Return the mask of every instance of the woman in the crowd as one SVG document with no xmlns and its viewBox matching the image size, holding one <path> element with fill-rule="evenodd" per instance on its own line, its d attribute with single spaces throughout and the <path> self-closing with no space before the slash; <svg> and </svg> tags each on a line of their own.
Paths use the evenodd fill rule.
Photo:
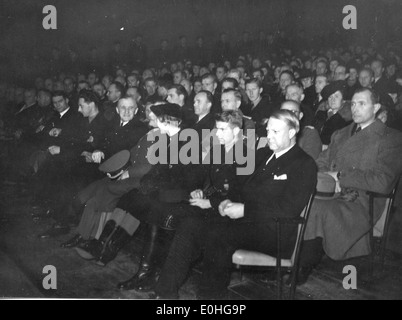
<svg viewBox="0 0 402 320">
<path fill-rule="evenodd" d="M 315 128 L 319 131 L 324 150 L 330 143 L 332 134 L 337 130 L 341 129 L 350 124 L 352 120 L 351 107 L 350 101 L 345 101 L 343 97 L 344 95 L 345 85 L 344 81 L 336 81 L 324 87 L 321 93 L 323 100 L 327 103 L 321 104 L 322 110 L 318 110 L 315 117 Z"/>
</svg>

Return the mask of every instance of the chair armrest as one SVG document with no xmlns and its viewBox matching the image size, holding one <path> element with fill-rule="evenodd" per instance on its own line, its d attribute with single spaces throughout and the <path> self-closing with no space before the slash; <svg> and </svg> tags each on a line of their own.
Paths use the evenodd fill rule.
<svg viewBox="0 0 402 320">
<path fill-rule="evenodd" d="M 300 224 L 304 222 L 304 218 L 300 217 L 289 218 L 283 217 L 274 217 L 272 218 L 275 222 L 283 224 Z"/>
<path fill-rule="evenodd" d="M 393 194 L 393 190 L 392 192 L 388 194 L 384 194 L 368 191 L 365 193 L 371 197 L 376 198 L 391 198 Z"/>
</svg>

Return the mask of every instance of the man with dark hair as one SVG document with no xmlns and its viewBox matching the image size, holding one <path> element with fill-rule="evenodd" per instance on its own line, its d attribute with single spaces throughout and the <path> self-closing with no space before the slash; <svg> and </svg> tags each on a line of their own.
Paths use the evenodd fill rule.
<svg viewBox="0 0 402 320">
<path fill-rule="evenodd" d="M 218 65 L 216 68 L 216 70 L 215 74 L 218 82 L 221 83 L 223 80 L 227 75 L 228 70 L 226 66 L 222 65 Z"/>
<path fill-rule="evenodd" d="M 382 94 L 386 94 L 388 89 L 388 81 L 385 76 L 384 73 L 385 69 L 381 60 L 374 60 L 371 64 L 371 68 L 373 71 L 374 77 L 374 81 L 372 86 L 375 91 L 379 94 L 382 95 Z"/>
<path fill-rule="evenodd" d="M 101 82 L 97 82 L 92 86 L 92 90 L 98 95 L 100 104 L 99 105 L 100 108 L 103 112 L 103 104 L 107 102 L 108 100 L 106 93 L 107 92 L 105 87 Z"/>
<path fill-rule="evenodd" d="M 213 96 L 213 100 L 212 111 L 210 111 L 214 114 L 219 113 L 221 109 L 220 108 L 220 94 L 218 90 L 217 91 L 218 86 L 218 82 L 216 76 L 210 73 L 208 73 L 203 75 L 201 79 L 202 83 L 202 89 L 205 91 L 209 91 Z"/>
<path fill-rule="evenodd" d="M 52 194 L 54 184 L 68 171 L 67 168 L 71 165 L 69 162 L 71 155 L 70 151 L 73 145 L 77 140 L 77 136 L 79 131 L 79 126 L 82 120 L 78 113 L 69 106 L 67 97 L 65 92 L 61 91 L 53 92 L 52 101 L 55 111 L 54 117 L 50 119 L 41 133 L 42 137 L 42 142 L 40 148 L 42 152 L 35 154 L 35 156 L 31 161 L 36 174 L 32 183 L 32 190 L 34 206 L 41 207 L 48 207 L 49 198 Z"/>
<path fill-rule="evenodd" d="M 299 283 L 306 281 L 310 272 L 320 261 L 324 251 L 333 260 L 343 260 L 369 254 L 371 250 L 368 239 L 372 228 L 369 222 L 368 212 L 369 200 L 368 191 L 384 194 L 389 194 L 402 172 L 402 134 L 389 128 L 379 120 L 376 120 L 376 114 L 381 107 L 378 96 L 372 89 L 363 88 L 356 91 L 352 100 L 352 111 L 354 123 L 334 133 L 328 149 L 321 153 L 317 161 L 319 171 L 332 177 L 335 187 L 335 195 L 326 199 L 316 198 L 313 203 L 309 220 L 307 224 L 304 244 L 301 259 L 301 272 L 299 272 Z M 374 201 L 374 223 L 378 220 L 383 211 L 385 199 L 377 197 Z"/>
<path fill-rule="evenodd" d="M 205 129 L 211 130 L 214 128 L 215 124 L 214 116 L 211 112 L 213 101 L 213 97 L 210 91 L 202 90 L 194 97 L 194 114 L 198 117 L 197 121 L 192 128 L 196 130 L 201 141 L 202 134 L 202 130 Z"/>
<path fill-rule="evenodd" d="M 78 94 L 76 90 L 76 85 L 74 81 L 71 77 L 66 77 L 63 82 L 64 87 L 64 91 L 65 91 L 69 100 L 70 107 L 77 108 L 78 111 Z"/>
<path fill-rule="evenodd" d="M 146 78 L 144 81 L 144 85 L 146 92 L 145 104 L 146 103 L 154 103 L 158 101 L 160 101 L 160 97 L 158 96 L 157 89 L 157 81 L 153 77 L 151 78 Z"/>
<path fill-rule="evenodd" d="M 243 134 L 245 136 L 247 136 L 247 130 L 250 129 L 254 130 L 255 128 L 255 124 L 252 119 L 249 118 L 244 116 L 242 112 L 241 113 L 240 108 L 242 101 L 242 96 L 240 92 L 236 90 L 232 89 L 227 89 L 222 93 L 221 98 L 221 106 L 223 111 L 237 111 L 241 114 L 242 118 L 242 122 Z"/>
<path fill-rule="evenodd" d="M 194 112 L 194 108 L 191 102 L 187 103 L 187 98 L 188 98 L 186 89 L 181 85 L 172 85 L 168 91 L 167 102 L 181 106 L 182 116 L 182 121 L 181 128 L 188 128 L 193 126 L 197 120 L 197 117 Z"/>
<path fill-rule="evenodd" d="M 269 97 L 262 95 L 263 90 L 261 82 L 257 79 L 251 79 L 246 82 L 246 93 L 250 101 L 249 105 L 245 105 L 242 111 L 244 115 L 251 117 L 255 124 L 256 131 L 256 135 L 259 137 L 266 136 L 266 121 L 271 115 L 273 111 L 273 107 L 269 101 Z"/>
<path fill-rule="evenodd" d="M 119 99 L 125 95 L 125 89 L 123 85 L 121 83 L 117 82 L 112 82 L 109 87 L 107 93 L 108 103 L 105 103 L 103 107 L 104 111 L 104 115 L 105 117 L 108 121 L 112 121 L 118 117 L 117 108 L 117 106 Z"/>
</svg>

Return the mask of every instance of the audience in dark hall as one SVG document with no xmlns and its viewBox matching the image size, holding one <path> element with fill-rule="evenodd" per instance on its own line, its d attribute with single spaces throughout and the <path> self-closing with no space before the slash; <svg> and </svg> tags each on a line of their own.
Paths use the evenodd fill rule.
<svg viewBox="0 0 402 320">
<path fill-rule="evenodd" d="M 335 196 L 314 198 L 303 246 L 298 283 L 304 283 L 324 254 L 337 261 L 369 254 L 368 191 L 387 193 L 393 189 L 402 172 L 402 51 L 391 46 L 375 47 L 338 42 L 330 48 L 318 42 L 288 41 L 284 33 L 267 34 L 262 31 L 257 33 L 243 32 L 235 45 L 223 31 L 211 50 L 202 35 L 193 40 L 182 34 L 176 47 L 170 50 L 169 39 L 161 39 L 159 47 L 152 52 L 146 38 L 138 33 L 130 43 L 111 42 L 107 59 L 101 59 L 97 48 L 92 48 L 87 60 L 73 49 L 52 48 L 48 61 L 33 79 L 10 81 L 0 74 L 0 167 L 2 179 L 17 183 L 31 194 L 32 215 L 35 220 L 54 219 L 54 227 L 38 235 L 42 240 L 71 233 L 71 239 L 61 244 L 63 248 L 76 250 L 79 256 L 103 266 L 111 262 L 126 244 L 135 240 L 138 226 L 144 227 L 145 238 L 138 271 L 127 281 L 117 284 L 119 289 L 155 292 L 156 297 L 177 299 L 191 267 L 203 257 L 199 297 L 208 299 L 225 298 L 232 266 L 231 256 L 238 249 L 249 249 L 273 255 L 277 246 L 272 216 L 298 217 L 323 177 L 333 182 Z M 255 169 L 251 174 L 241 175 L 235 170 L 243 166 L 236 157 L 226 161 L 238 149 L 255 157 Z M 193 131 L 198 137 L 196 145 L 198 152 L 188 164 L 182 156 L 190 152 L 180 134 Z M 284 229 L 283 257 L 290 256 L 295 243 L 297 228 Z M 169 155 L 167 162 L 151 163 L 150 150 L 163 144 L 158 156 Z M 382 213 L 384 199 L 375 199 L 375 220 Z M 206 130 L 213 132 L 205 138 Z M 203 161 L 209 157 L 215 161 Z"/>
</svg>

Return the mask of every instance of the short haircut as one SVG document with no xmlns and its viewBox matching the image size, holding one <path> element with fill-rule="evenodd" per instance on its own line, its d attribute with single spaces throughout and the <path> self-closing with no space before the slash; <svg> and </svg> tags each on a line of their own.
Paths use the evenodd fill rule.
<svg viewBox="0 0 402 320">
<path fill-rule="evenodd" d="M 99 98 L 97 94 L 91 90 L 87 89 L 82 89 L 84 90 L 81 90 L 78 97 L 80 99 L 82 99 L 86 102 L 84 103 L 89 103 L 93 102 L 97 107 L 99 104 Z"/>
<path fill-rule="evenodd" d="M 228 78 L 223 79 L 222 84 L 225 82 L 228 82 L 232 84 L 235 90 L 236 89 L 239 87 L 239 84 L 237 80 L 233 78 L 228 77 Z"/>
<path fill-rule="evenodd" d="M 297 87 L 302 94 L 304 93 L 304 89 L 302 85 L 300 83 L 296 82 L 295 82 L 291 84 L 290 84 L 286 87 L 286 91 L 289 87 L 295 86 L 293 87 Z"/>
<path fill-rule="evenodd" d="M 346 73 L 348 69 L 347 68 L 344 64 L 338 64 L 338 65 L 335 70 L 341 67 L 345 69 L 345 71 Z"/>
<path fill-rule="evenodd" d="M 326 74 L 319 74 L 321 75 L 317 75 L 316 78 L 317 80 L 318 77 L 322 77 L 325 78 L 327 83 L 329 82 L 328 75 Z"/>
<path fill-rule="evenodd" d="M 223 111 L 221 114 L 216 114 L 215 119 L 215 121 L 228 123 L 232 128 L 237 127 L 241 129 L 242 129 L 243 125 L 243 119 L 242 114 L 240 111 L 236 110 L 231 110 L 227 111 Z"/>
<path fill-rule="evenodd" d="M 301 104 L 299 102 L 292 100 L 286 100 L 281 103 L 281 108 L 286 104 L 292 104 L 296 106 L 299 110 L 301 113 L 302 111 Z"/>
<path fill-rule="evenodd" d="M 168 89 L 170 90 L 171 89 L 175 89 L 177 94 L 179 95 L 183 95 L 185 100 L 186 98 L 187 100 L 188 94 L 186 90 L 183 85 L 177 84 L 173 84 L 175 85 L 171 85 Z"/>
<path fill-rule="evenodd" d="M 63 82 L 66 82 L 68 80 L 72 80 L 70 81 L 74 84 L 75 83 L 73 78 L 71 77 L 67 77 L 65 78 L 64 78 Z"/>
<path fill-rule="evenodd" d="M 361 69 L 359 73 L 359 76 L 361 72 L 368 72 L 372 78 L 374 77 L 374 73 L 372 69 L 370 68 L 365 67 Z"/>
<path fill-rule="evenodd" d="M 264 72 L 263 72 L 262 68 L 256 68 L 258 69 L 253 69 L 252 71 L 252 75 L 254 72 L 258 72 L 262 75 L 260 76 L 264 76 Z"/>
<path fill-rule="evenodd" d="M 187 74 L 183 71 L 181 70 L 177 70 L 173 73 L 176 74 L 180 73 L 182 78 L 187 78 Z"/>
<path fill-rule="evenodd" d="M 378 104 L 380 100 L 379 94 L 374 90 L 370 88 L 359 88 L 355 90 L 354 94 L 357 94 L 365 92 L 369 92 L 370 94 L 370 99 L 374 106 L 374 104 Z"/>
<path fill-rule="evenodd" d="M 256 78 L 252 78 L 254 79 L 250 79 L 246 81 L 245 85 L 247 86 L 249 84 L 257 84 L 258 88 L 262 88 L 262 84 L 261 80 L 260 80 Z"/>
<path fill-rule="evenodd" d="M 290 129 L 295 129 L 297 134 L 300 130 L 300 124 L 298 119 L 294 113 L 290 111 L 286 110 L 278 110 L 273 113 L 270 118 L 276 119 L 285 122 Z"/>
<path fill-rule="evenodd" d="M 34 88 L 28 88 L 24 90 L 24 94 L 26 92 L 34 93 L 32 94 L 36 96 L 37 94 L 37 90 Z"/>
<path fill-rule="evenodd" d="M 282 71 L 279 77 L 279 79 L 282 75 L 287 74 L 291 77 L 292 81 L 296 80 L 295 79 L 293 72 L 292 72 L 289 70 L 285 70 L 283 71 Z"/>
<path fill-rule="evenodd" d="M 381 67 L 385 66 L 384 65 L 383 61 L 379 59 L 374 59 L 371 63 L 371 64 L 377 62 L 381 64 Z"/>
<path fill-rule="evenodd" d="M 53 91 L 52 98 L 56 97 L 60 97 L 60 96 L 64 98 L 64 99 L 68 99 L 67 95 L 68 94 L 63 91 L 59 90 L 54 92 Z"/>
<path fill-rule="evenodd" d="M 225 73 L 229 72 L 228 71 L 228 68 L 224 65 L 223 64 L 219 64 L 218 66 L 217 64 L 216 70 L 219 68 L 223 68 Z"/>
<path fill-rule="evenodd" d="M 89 88 L 89 83 L 85 80 L 81 80 L 81 82 L 80 80 L 78 84 L 84 84 L 88 85 Z"/>
<path fill-rule="evenodd" d="M 230 69 L 228 73 L 236 73 L 239 77 L 240 78 L 241 77 L 241 73 L 237 68 L 233 68 L 231 69 Z"/>
<path fill-rule="evenodd" d="M 158 83 L 158 87 L 162 87 L 168 89 L 172 86 L 172 82 L 168 80 L 164 79 L 159 79 L 157 85 Z"/>
<path fill-rule="evenodd" d="M 153 83 L 157 84 L 157 80 L 156 79 L 152 77 L 149 77 L 144 80 L 144 84 L 146 84 L 148 82 L 155 82 Z"/>
<path fill-rule="evenodd" d="M 125 89 L 124 85 L 119 82 L 115 81 L 111 83 L 110 86 L 113 85 L 115 85 L 117 91 L 121 93 L 121 96 L 124 96 L 125 94 Z"/>
<path fill-rule="evenodd" d="M 214 100 L 213 96 L 211 92 L 204 90 L 202 90 L 196 95 L 201 94 L 205 94 L 208 102 L 211 102 L 209 103 L 213 104 Z"/>
<path fill-rule="evenodd" d="M 135 107 L 137 108 L 138 106 L 136 100 L 130 96 L 125 95 L 125 96 L 121 98 L 118 102 L 118 107 L 120 107 L 121 103 L 126 100 L 128 100 L 132 101 Z"/>
<path fill-rule="evenodd" d="M 52 93 L 48 90 L 43 88 L 43 89 L 38 90 L 37 95 L 38 97 L 40 93 L 42 93 L 46 95 L 50 98 L 52 97 Z"/>
<path fill-rule="evenodd" d="M 105 85 L 104 87 L 103 83 L 99 82 L 96 82 L 93 86 L 93 87 L 98 86 L 100 86 L 104 89 L 102 90 L 106 90 Z"/>
<path fill-rule="evenodd" d="M 197 82 L 201 83 L 202 85 L 202 79 L 199 77 L 197 77 L 193 79 L 193 85 Z"/>
<path fill-rule="evenodd" d="M 228 88 L 229 89 L 225 89 L 222 93 L 222 94 L 229 93 L 233 93 L 234 96 L 237 101 L 242 101 L 242 97 L 241 93 L 237 90 L 236 89 Z"/>
<path fill-rule="evenodd" d="M 206 73 L 208 74 L 204 74 L 201 79 L 201 81 L 205 80 L 206 79 L 211 79 L 215 82 L 213 83 L 217 83 L 217 79 L 216 76 L 210 73 Z"/>
</svg>

